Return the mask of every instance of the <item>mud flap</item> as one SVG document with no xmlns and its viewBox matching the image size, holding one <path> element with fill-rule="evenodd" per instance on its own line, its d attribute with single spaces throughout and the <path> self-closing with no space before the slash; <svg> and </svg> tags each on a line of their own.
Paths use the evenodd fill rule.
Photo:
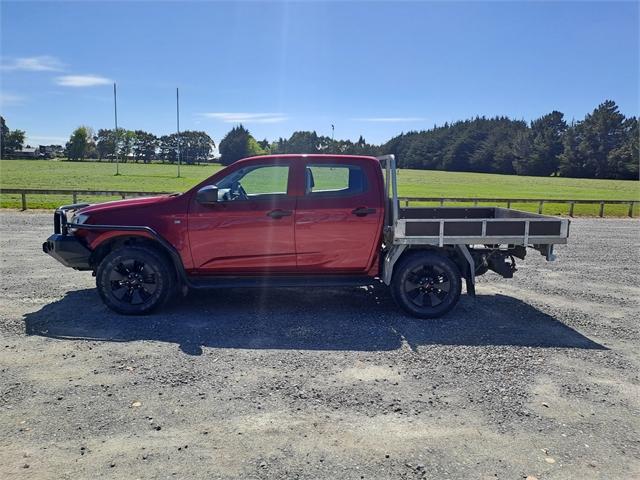
<svg viewBox="0 0 640 480">
<path fill-rule="evenodd" d="M 474 298 L 476 297 L 475 287 L 475 283 L 467 276 L 465 276 L 465 280 L 467 293 L 470 296 Z"/>
<path fill-rule="evenodd" d="M 475 263 L 466 245 L 456 245 L 456 247 L 462 254 L 465 260 L 462 275 L 465 280 L 466 288 L 468 295 L 475 298 L 476 294 L 475 289 Z"/>
</svg>

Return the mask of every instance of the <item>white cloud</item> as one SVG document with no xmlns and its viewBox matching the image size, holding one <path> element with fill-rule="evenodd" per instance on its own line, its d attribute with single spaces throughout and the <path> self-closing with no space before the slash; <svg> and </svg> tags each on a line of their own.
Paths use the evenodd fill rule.
<svg viewBox="0 0 640 480">
<path fill-rule="evenodd" d="M 0 95 L 0 105 L 4 107 L 11 106 L 15 106 L 23 104 L 26 99 L 24 96 L 11 94 L 2 92 Z"/>
<path fill-rule="evenodd" d="M 57 136 L 35 135 L 33 136 L 28 134 L 27 139 L 27 143 L 34 145 L 35 144 L 63 144 L 70 138 L 68 137 Z"/>
<path fill-rule="evenodd" d="M 226 112 L 207 112 L 200 115 L 207 118 L 219 120 L 225 123 L 277 123 L 285 121 L 289 118 L 285 115 L 280 113 L 244 113 L 238 112 L 234 113 Z"/>
<path fill-rule="evenodd" d="M 107 85 L 113 83 L 112 79 L 96 75 L 88 74 L 86 75 L 69 75 L 57 77 L 55 80 L 56 83 L 61 86 L 72 87 L 89 87 L 103 85 Z"/>
<path fill-rule="evenodd" d="M 427 120 L 422 117 L 362 117 L 360 118 L 353 118 L 352 120 L 356 121 L 367 122 L 391 123 L 412 122 L 417 122 Z"/>
<path fill-rule="evenodd" d="M 1 69 L 7 71 L 58 71 L 62 70 L 64 65 L 54 56 L 46 56 L 24 57 L 15 59 L 6 64 L 1 65 Z"/>
</svg>

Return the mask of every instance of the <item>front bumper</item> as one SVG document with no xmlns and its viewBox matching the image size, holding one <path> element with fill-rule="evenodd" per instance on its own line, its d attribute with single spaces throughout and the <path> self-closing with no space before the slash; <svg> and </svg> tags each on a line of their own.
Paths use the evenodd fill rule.
<svg viewBox="0 0 640 480">
<path fill-rule="evenodd" d="M 79 270 L 91 270 L 90 261 L 91 251 L 72 235 L 52 234 L 42 246 L 44 253 L 48 254 L 64 265 Z"/>
</svg>

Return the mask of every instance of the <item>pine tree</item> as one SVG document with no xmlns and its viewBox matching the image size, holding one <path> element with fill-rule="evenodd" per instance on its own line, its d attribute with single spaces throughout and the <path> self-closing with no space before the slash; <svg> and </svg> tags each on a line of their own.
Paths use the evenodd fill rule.
<svg viewBox="0 0 640 480">
<path fill-rule="evenodd" d="M 615 178 L 617 172 L 611 170 L 609 159 L 610 153 L 622 147 L 626 139 L 625 117 L 619 111 L 615 102 L 608 100 L 601 104 L 578 125 L 580 136 L 580 141 L 578 145 L 578 151 L 584 163 L 584 175 L 595 178 Z"/>
<path fill-rule="evenodd" d="M 262 155 L 266 153 L 255 139 L 251 135 L 247 129 L 241 125 L 239 125 L 228 132 L 226 136 L 220 141 L 219 148 L 221 156 L 220 162 L 224 165 L 229 165 L 240 159 L 256 155 Z"/>
</svg>

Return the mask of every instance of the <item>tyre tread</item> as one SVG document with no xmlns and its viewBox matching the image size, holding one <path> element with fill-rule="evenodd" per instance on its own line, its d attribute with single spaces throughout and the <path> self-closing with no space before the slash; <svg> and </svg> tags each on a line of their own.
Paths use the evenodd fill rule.
<svg viewBox="0 0 640 480">
<path fill-rule="evenodd" d="M 450 258 L 435 252 L 418 251 L 407 254 L 397 262 L 394 268 L 391 284 L 391 293 L 394 300 L 404 311 L 415 317 L 420 318 L 428 319 L 441 317 L 450 311 L 457 303 L 460 297 L 462 281 L 459 269 L 455 263 Z M 406 295 L 403 291 L 403 275 L 410 265 L 414 266 L 421 263 L 426 264 L 437 265 L 445 269 L 449 275 L 452 286 L 453 297 L 451 297 L 441 304 L 435 307 L 426 307 L 420 308 L 407 299 Z"/>
<path fill-rule="evenodd" d="M 145 315 L 163 306 L 171 298 L 175 288 L 175 275 L 170 264 L 166 260 L 163 256 L 154 249 L 143 246 L 125 246 L 112 251 L 104 257 L 98 266 L 96 273 L 96 285 L 100 296 L 105 305 L 117 313 L 127 315 Z M 132 305 L 125 307 L 121 304 L 114 302 L 105 291 L 106 287 L 103 280 L 106 268 L 116 259 L 123 256 L 130 258 L 136 256 L 149 257 L 156 262 L 162 276 L 161 290 L 157 300 L 149 305 Z"/>
</svg>

